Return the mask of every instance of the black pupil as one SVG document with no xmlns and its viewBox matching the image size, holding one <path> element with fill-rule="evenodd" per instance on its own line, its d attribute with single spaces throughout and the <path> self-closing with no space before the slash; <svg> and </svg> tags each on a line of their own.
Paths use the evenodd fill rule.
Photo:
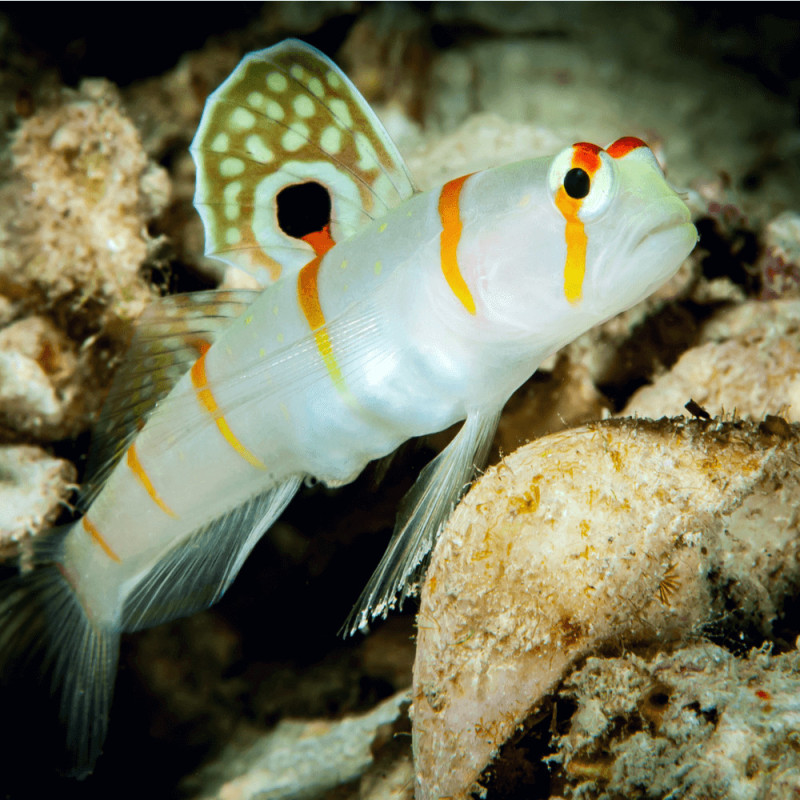
<svg viewBox="0 0 800 800">
<path fill-rule="evenodd" d="M 298 239 L 310 233 L 320 231 L 330 222 L 331 210 L 331 200 L 327 189 L 320 184 L 314 181 L 285 187 L 276 195 L 277 216 L 279 227 L 286 234 Z"/>
<path fill-rule="evenodd" d="M 569 196 L 575 199 L 582 199 L 588 195 L 590 188 L 590 179 L 588 174 L 581 168 L 572 168 L 566 174 L 563 183 L 564 189 Z"/>
</svg>

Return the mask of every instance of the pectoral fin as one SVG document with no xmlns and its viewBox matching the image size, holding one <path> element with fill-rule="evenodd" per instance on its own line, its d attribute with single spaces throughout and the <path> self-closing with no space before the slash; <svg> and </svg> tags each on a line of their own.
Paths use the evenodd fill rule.
<svg viewBox="0 0 800 800">
<path fill-rule="evenodd" d="M 372 618 L 383 616 L 415 591 L 414 580 L 420 572 L 423 561 L 433 547 L 440 529 L 470 481 L 475 467 L 484 464 L 497 424 L 501 409 L 491 409 L 470 413 L 458 434 L 442 452 L 424 468 L 411 490 L 402 502 L 392 538 L 384 555 L 342 628 L 343 635 L 352 635 L 356 630 L 366 627 Z"/>
</svg>

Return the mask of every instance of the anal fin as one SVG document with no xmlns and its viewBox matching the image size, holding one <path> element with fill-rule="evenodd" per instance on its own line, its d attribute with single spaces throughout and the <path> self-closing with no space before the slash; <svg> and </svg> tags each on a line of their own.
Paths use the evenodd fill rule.
<svg viewBox="0 0 800 800">
<path fill-rule="evenodd" d="M 122 618 L 122 630 L 132 631 L 154 626 L 182 616 L 187 616 L 211 605 L 222 596 L 236 576 L 247 557 L 261 536 L 278 517 L 297 491 L 303 476 L 292 476 L 280 484 L 246 502 L 201 528 L 166 554 L 135 587 L 125 602 Z"/>
</svg>

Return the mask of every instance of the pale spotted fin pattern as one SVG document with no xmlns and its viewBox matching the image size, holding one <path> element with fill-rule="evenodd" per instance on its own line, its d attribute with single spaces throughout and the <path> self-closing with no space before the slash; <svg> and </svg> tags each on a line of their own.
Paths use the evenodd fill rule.
<svg viewBox="0 0 800 800">
<path fill-rule="evenodd" d="M 177 382 L 198 358 L 198 342 L 210 343 L 255 300 L 260 292 L 247 290 L 212 290 L 162 298 L 150 304 L 139 319 L 126 357 L 116 374 L 93 433 L 86 474 L 77 506 L 85 511 L 160 399 L 166 396 Z"/>
<path fill-rule="evenodd" d="M 341 70 L 317 49 L 292 38 L 270 48 L 247 55 L 208 100 L 191 148 L 197 169 L 195 204 L 206 230 L 206 254 L 249 272 L 264 286 L 276 280 L 284 273 L 294 274 L 315 255 L 313 249 L 295 233 L 291 236 L 279 225 L 276 196 L 289 185 L 319 183 L 330 195 L 330 234 L 335 243 L 349 237 L 370 220 L 380 216 L 416 191 L 398 150 L 368 104 Z M 313 227 L 321 230 L 324 220 Z"/>
<path fill-rule="evenodd" d="M 441 453 L 422 470 L 414 485 L 401 504 L 392 538 L 382 559 L 343 626 L 341 633 L 346 636 L 367 627 L 371 619 L 385 615 L 417 591 L 416 581 L 443 525 L 472 478 L 475 468 L 484 466 L 502 408 L 470 413 L 457 435 Z"/>
</svg>

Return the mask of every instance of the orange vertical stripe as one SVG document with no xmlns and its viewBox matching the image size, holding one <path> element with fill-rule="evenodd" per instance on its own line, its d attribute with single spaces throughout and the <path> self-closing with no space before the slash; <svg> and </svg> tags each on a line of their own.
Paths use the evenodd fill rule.
<svg viewBox="0 0 800 800">
<path fill-rule="evenodd" d="M 555 196 L 555 204 L 566 220 L 565 237 L 567 252 L 564 269 L 564 291 L 567 301 L 574 305 L 581 300 L 585 274 L 588 239 L 585 232 L 584 224 L 578 215 L 582 205 L 582 198 L 577 199 L 569 196 L 562 185 Z M 582 168 L 592 179 L 602 163 L 599 154 L 601 149 L 597 145 L 581 142 L 574 145 L 572 168 Z"/>
<path fill-rule="evenodd" d="M 301 269 L 298 275 L 298 284 L 297 293 L 300 307 L 314 336 L 317 348 L 330 375 L 337 389 L 343 392 L 346 391 L 343 375 L 333 352 L 333 347 L 325 325 L 325 318 L 319 301 L 318 276 L 323 254 L 319 254 Z"/>
<path fill-rule="evenodd" d="M 555 199 L 555 204 L 566 220 L 565 238 L 567 249 L 564 272 L 564 291 L 566 298 L 571 304 L 575 304 L 582 298 L 582 287 L 585 275 L 586 254 L 588 242 L 583 223 L 578 216 L 582 200 L 571 198 L 561 185 Z"/>
<path fill-rule="evenodd" d="M 127 464 L 131 470 L 136 476 L 143 486 L 152 500 L 154 501 L 163 512 L 176 519 L 179 517 L 163 500 L 156 491 L 149 477 L 146 473 L 141 464 L 135 449 L 135 445 L 132 443 L 127 452 Z"/>
<path fill-rule="evenodd" d="M 298 274 L 298 300 L 302 311 L 312 331 L 315 331 L 325 325 L 325 319 L 320 305 L 317 282 L 319 269 L 321 264 L 322 256 L 318 255 L 304 266 Z"/>
<path fill-rule="evenodd" d="M 219 409 L 211 391 L 207 385 L 207 378 L 205 368 L 205 358 L 210 347 L 209 343 L 203 340 L 199 340 L 194 344 L 201 354 L 190 370 L 191 377 L 198 399 L 213 418 L 218 428 L 225 439 L 238 454 L 253 466 L 259 469 L 266 470 L 266 465 L 240 442 L 233 433 Z"/>
<path fill-rule="evenodd" d="M 89 521 L 88 516 L 84 516 L 82 519 L 82 526 L 96 543 L 99 544 L 107 556 L 117 563 L 121 563 L 121 559 L 119 557 L 113 550 L 106 541 L 95 526 Z"/>
<path fill-rule="evenodd" d="M 474 300 L 460 270 L 457 258 L 457 250 L 463 228 L 460 216 L 459 200 L 464 183 L 471 175 L 466 175 L 446 183 L 442 189 L 439 198 L 438 209 L 442 225 L 442 231 L 440 237 L 440 250 L 441 266 L 445 279 L 453 292 L 470 314 L 476 314 L 476 308 Z"/>
</svg>

